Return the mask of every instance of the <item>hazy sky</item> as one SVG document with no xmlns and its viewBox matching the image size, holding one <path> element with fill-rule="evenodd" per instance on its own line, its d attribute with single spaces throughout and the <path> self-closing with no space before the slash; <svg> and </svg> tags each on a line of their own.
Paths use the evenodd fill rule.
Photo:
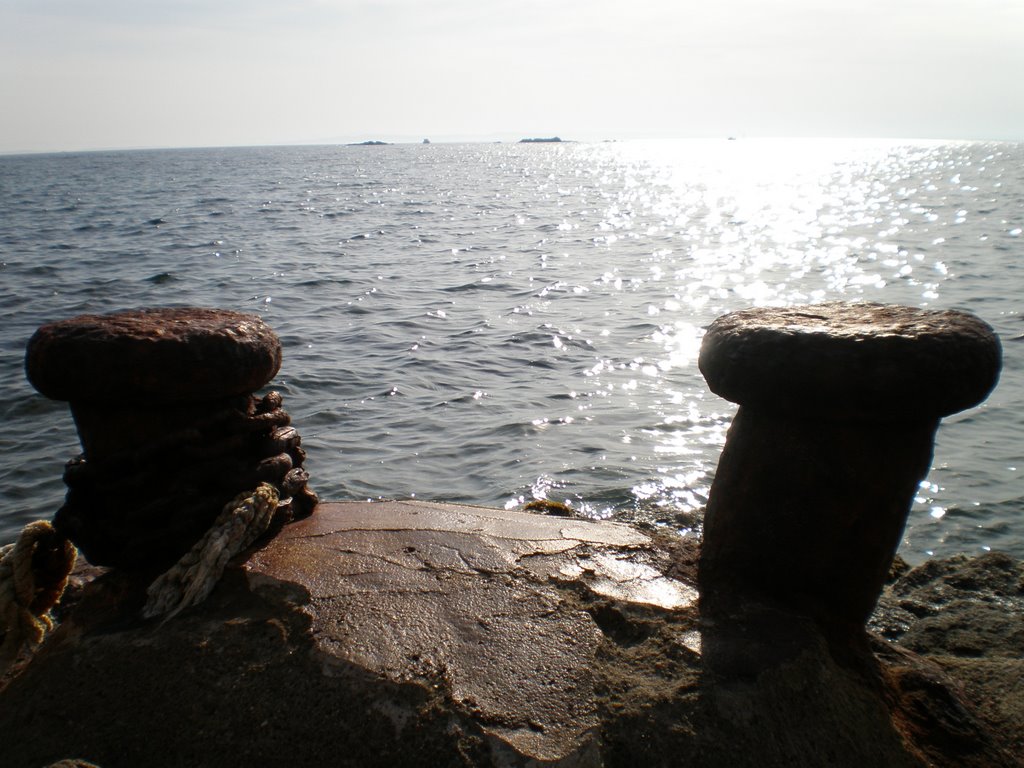
<svg viewBox="0 0 1024 768">
<path fill-rule="evenodd" d="M 1024 0 L 574 0 L 0 0 L 0 151 L 393 140 L 511 139 L 553 135 L 578 139 L 690 136 L 849 136 L 1024 139 Z"/>
</svg>

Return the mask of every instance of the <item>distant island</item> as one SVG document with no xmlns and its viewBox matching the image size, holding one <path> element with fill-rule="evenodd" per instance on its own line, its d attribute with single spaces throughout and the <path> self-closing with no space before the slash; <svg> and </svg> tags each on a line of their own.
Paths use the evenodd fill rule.
<svg viewBox="0 0 1024 768">
<path fill-rule="evenodd" d="M 558 143 L 563 142 L 561 138 L 557 136 L 547 138 L 525 138 L 521 139 L 519 143 Z"/>
<path fill-rule="evenodd" d="M 367 140 L 367 141 L 351 143 L 347 146 L 382 146 L 389 145 L 389 142 L 382 141 L 378 140 Z"/>
</svg>

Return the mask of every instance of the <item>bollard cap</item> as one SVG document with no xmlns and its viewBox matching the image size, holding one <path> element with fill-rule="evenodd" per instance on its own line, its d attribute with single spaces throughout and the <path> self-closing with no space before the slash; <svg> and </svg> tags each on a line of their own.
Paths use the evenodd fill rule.
<svg viewBox="0 0 1024 768">
<path fill-rule="evenodd" d="M 252 393 L 271 380 L 281 365 L 281 344 L 275 333 L 258 316 L 224 310 L 201 308 L 162 308 L 133 310 L 104 315 L 84 315 L 41 326 L 31 338 L 26 351 L 26 374 L 32 386 L 51 399 L 78 402 L 194 402 Z"/>
<path fill-rule="evenodd" d="M 698 365 L 711 391 L 728 400 L 750 407 L 844 418 L 934 419 L 969 408 L 983 401 L 997 384 L 1001 363 L 1001 345 L 992 327 L 969 313 L 870 303 L 831 302 L 814 305 L 754 308 L 724 315 L 710 324 L 702 344 Z"/>
</svg>

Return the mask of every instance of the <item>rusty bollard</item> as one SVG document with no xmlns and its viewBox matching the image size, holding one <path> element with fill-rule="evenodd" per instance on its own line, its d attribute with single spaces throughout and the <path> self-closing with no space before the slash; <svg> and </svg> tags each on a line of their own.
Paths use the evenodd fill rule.
<svg viewBox="0 0 1024 768">
<path fill-rule="evenodd" d="M 26 355 L 26 373 L 33 386 L 50 399 L 69 401 L 84 453 L 67 464 L 64 476 L 68 489 L 65 503 L 53 519 L 56 530 L 71 540 L 93 564 L 138 571 L 159 571 L 174 562 L 200 538 L 228 500 L 264 481 L 277 485 L 283 503 L 277 509 L 282 517 L 308 516 L 318 500 L 308 487 L 301 441 L 275 391 L 257 399 L 252 393 L 273 379 L 281 364 L 281 344 L 274 332 L 257 316 L 215 309 L 169 308 L 133 310 L 106 315 L 84 315 L 40 327 L 30 340 Z"/>
<path fill-rule="evenodd" d="M 699 569 L 702 611 L 710 616 L 731 610 L 741 601 L 754 598 L 835 626 L 863 626 L 875 606 L 900 541 L 913 498 L 930 465 L 935 432 L 942 417 L 979 404 L 997 384 L 1002 348 L 992 328 L 972 315 L 955 311 L 928 311 L 910 307 L 838 302 L 786 308 L 757 308 L 724 315 L 709 326 L 698 363 L 711 391 L 739 405 L 709 495 Z"/>
</svg>

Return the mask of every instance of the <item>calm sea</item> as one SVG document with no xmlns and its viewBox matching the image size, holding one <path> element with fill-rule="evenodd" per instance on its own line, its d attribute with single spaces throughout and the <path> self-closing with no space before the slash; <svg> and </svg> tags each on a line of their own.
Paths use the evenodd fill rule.
<svg viewBox="0 0 1024 768">
<path fill-rule="evenodd" d="M 928 555 L 1003 549 L 1024 557 L 1024 370 L 1024 144 L 721 140 L 665 142 L 344 146 L 148 151 L 0 157 L 0 542 L 10 541 L 27 520 L 52 516 L 63 500 L 62 467 L 79 449 L 68 409 L 34 394 L 23 374 L 24 345 L 38 324 L 75 315 L 146 306 L 205 305 L 259 313 L 281 335 L 286 357 L 276 382 L 308 451 L 313 485 L 325 499 L 416 497 L 512 507 L 537 497 L 565 501 L 588 517 L 654 520 L 683 531 L 696 530 L 734 406 L 708 393 L 695 363 L 703 328 L 719 314 L 754 305 L 861 299 L 973 311 L 994 326 L 1003 340 L 1005 363 L 1001 385 L 982 407 L 947 419 L 940 429 L 933 468 L 913 509 L 901 553 L 914 562 Z"/>
</svg>

